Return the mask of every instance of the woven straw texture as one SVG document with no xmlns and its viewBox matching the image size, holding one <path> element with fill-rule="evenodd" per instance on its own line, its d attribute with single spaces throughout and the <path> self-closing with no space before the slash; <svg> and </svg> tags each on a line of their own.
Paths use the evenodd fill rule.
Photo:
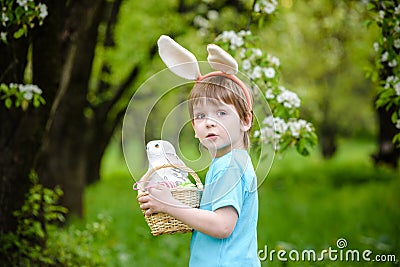
<svg viewBox="0 0 400 267">
<path fill-rule="evenodd" d="M 145 188 L 145 184 L 147 183 L 149 178 L 158 170 L 171 167 L 180 169 L 187 172 L 192 176 L 196 183 L 196 188 L 172 188 L 171 192 L 174 198 L 178 200 L 182 203 L 186 205 L 194 208 L 198 208 L 200 203 L 201 196 L 203 189 L 203 185 L 201 181 L 195 172 L 191 169 L 185 166 L 177 166 L 168 164 L 156 167 L 151 169 L 144 175 L 140 181 L 141 183 L 140 189 L 138 192 L 138 198 L 144 195 L 149 195 Z M 191 232 L 192 230 L 189 226 L 169 215 L 164 213 L 160 213 L 148 215 L 145 215 L 143 210 L 144 216 L 153 236 L 156 236 L 164 234 L 182 233 Z"/>
</svg>

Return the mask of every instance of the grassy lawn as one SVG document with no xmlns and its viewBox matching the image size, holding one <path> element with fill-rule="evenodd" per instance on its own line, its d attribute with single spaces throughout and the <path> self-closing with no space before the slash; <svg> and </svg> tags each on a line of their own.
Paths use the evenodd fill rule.
<svg viewBox="0 0 400 267">
<path fill-rule="evenodd" d="M 371 260 L 378 254 L 386 255 L 393 254 L 400 260 L 400 173 L 381 167 L 375 169 L 369 158 L 374 148 L 370 143 L 358 141 L 344 141 L 335 157 L 329 160 L 323 160 L 316 151 L 311 157 L 301 157 L 292 151 L 275 160 L 268 177 L 259 188 L 260 207 L 259 212 L 258 237 L 260 256 L 266 257 L 261 266 L 400 266 L 394 263 L 360 262 L 340 260 L 339 255 L 349 250 L 357 250 L 361 252 L 368 249 L 372 251 Z M 131 189 L 133 181 L 126 167 L 121 153 L 117 145 L 109 147 L 103 161 L 102 180 L 87 189 L 85 200 L 86 214 L 86 222 L 98 221 L 98 213 L 111 218 L 108 235 L 102 246 L 106 247 L 110 254 L 109 266 L 187 266 L 189 251 L 190 234 L 180 234 L 156 237 L 151 235 L 136 201 L 136 192 Z M 314 250 L 319 258 L 322 250 L 330 248 L 337 251 L 338 260 L 329 260 L 326 253 L 324 261 L 294 260 L 289 259 L 289 252 L 294 249 L 300 253 L 305 250 Z M 274 252 L 270 258 L 271 251 L 285 250 L 287 262 L 280 261 Z M 339 238 L 344 238 L 347 242 L 347 246 L 339 251 L 336 243 Z M 295 258 L 294 252 L 290 255 Z"/>
</svg>

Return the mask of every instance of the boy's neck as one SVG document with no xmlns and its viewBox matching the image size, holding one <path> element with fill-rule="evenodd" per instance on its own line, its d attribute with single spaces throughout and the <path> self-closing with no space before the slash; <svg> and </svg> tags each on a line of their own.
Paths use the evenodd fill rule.
<svg viewBox="0 0 400 267">
<path fill-rule="evenodd" d="M 239 147 L 229 147 L 226 149 L 222 148 L 215 151 L 210 151 L 209 149 L 209 152 L 212 158 L 218 158 L 223 156 L 233 151 L 234 150 L 245 150 L 245 147 L 243 146 Z"/>
</svg>

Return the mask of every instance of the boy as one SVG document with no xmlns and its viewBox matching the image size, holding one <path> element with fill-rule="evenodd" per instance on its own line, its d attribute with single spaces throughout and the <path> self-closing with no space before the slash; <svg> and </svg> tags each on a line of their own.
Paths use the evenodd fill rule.
<svg viewBox="0 0 400 267">
<path fill-rule="evenodd" d="M 200 142 L 209 151 L 213 158 L 205 179 L 205 187 L 199 209 L 191 208 L 186 206 L 174 199 L 168 189 L 160 186 L 149 190 L 150 195 L 139 198 L 140 206 L 148 215 L 161 212 L 171 215 L 194 229 L 190 246 L 191 250 L 189 266 L 231 266 L 261 266 L 257 254 L 257 235 L 258 201 L 256 176 L 247 149 L 249 145 L 249 134 L 252 124 L 252 101 L 249 90 L 233 76 L 215 74 L 203 78 L 196 83 L 189 96 L 189 111 L 196 137 Z"/>
</svg>

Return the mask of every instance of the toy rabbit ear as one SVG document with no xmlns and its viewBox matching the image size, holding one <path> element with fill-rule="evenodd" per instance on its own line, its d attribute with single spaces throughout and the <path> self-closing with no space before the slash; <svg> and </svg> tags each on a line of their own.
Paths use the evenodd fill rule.
<svg viewBox="0 0 400 267">
<path fill-rule="evenodd" d="M 158 40 L 159 54 L 161 58 L 166 65 L 172 72 L 181 77 L 185 79 L 192 80 L 197 80 L 200 74 L 199 67 L 196 57 L 190 52 L 186 49 L 180 45 L 168 36 L 162 35 Z"/>
<path fill-rule="evenodd" d="M 208 58 L 207 59 L 209 63 L 213 69 L 221 71 L 227 74 L 236 74 L 238 71 L 238 65 L 235 59 L 227 52 L 220 47 L 214 44 L 209 44 L 207 47 L 208 54 Z"/>
</svg>

